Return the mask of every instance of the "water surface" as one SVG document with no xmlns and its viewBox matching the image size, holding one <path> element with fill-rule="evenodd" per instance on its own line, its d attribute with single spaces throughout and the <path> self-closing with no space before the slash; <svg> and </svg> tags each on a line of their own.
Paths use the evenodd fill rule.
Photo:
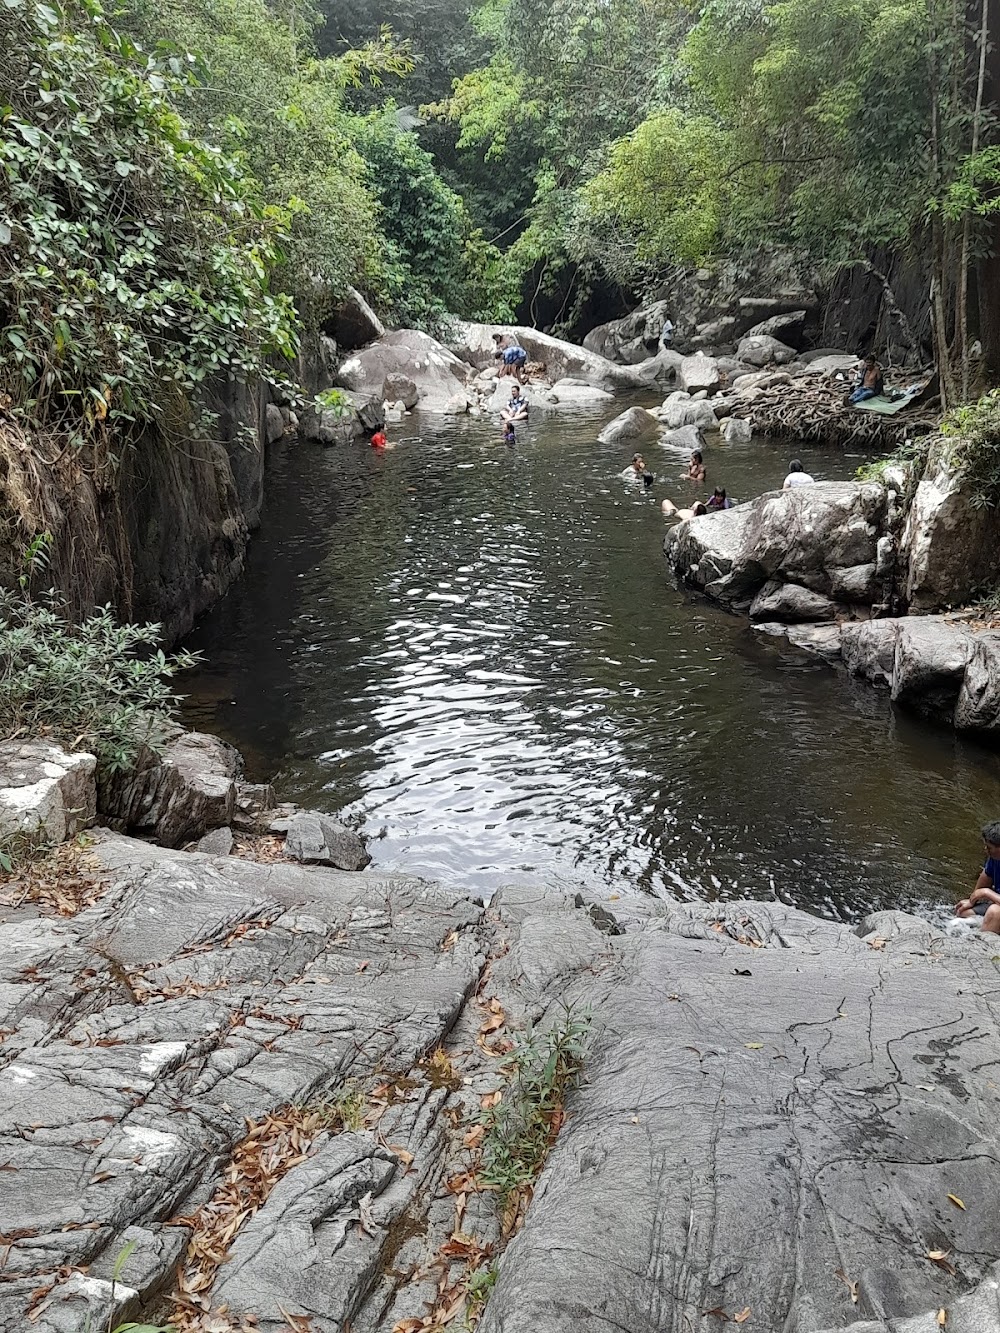
<svg viewBox="0 0 1000 1333">
<path fill-rule="evenodd" d="M 684 455 L 651 444 L 645 455 L 658 477 L 651 494 L 619 478 L 632 449 L 597 444 L 602 416 L 545 417 L 507 449 L 495 427 L 480 420 L 423 420 L 416 414 L 396 429 L 399 447 L 381 456 L 365 446 L 329 450 L 300 442 L 279 446 L 270 469 L 263 526 L 252 544 L 246 575 L 188 640 L 206 656 L 205 668 L 189 679 L 188 721 L 229 737 L 246 754 L 252 777 L 274 780 L 282 797 L 343 814 L 369 836 L 375 863 L 485 893 L 515 879 L 612 894 L 632 889 L 684 898 L 776 897 L 832 915 L 851 918 L 873 906 L 949 903 L 976 876 L 977 824 L 998 811 L 996 756 L 895 713 L 884 696 L 749 631 L 745 622 L 675 588 L 665 575 L 660 497 L 689 501 Z M 757 441 L 707 451 L 708 481 L 743 499 L 780 484 L 788 464 L 789 446 Z M 816 479 L 849 477 L 862 459 L 804 446 L 795 449 Z"/>
</svg>

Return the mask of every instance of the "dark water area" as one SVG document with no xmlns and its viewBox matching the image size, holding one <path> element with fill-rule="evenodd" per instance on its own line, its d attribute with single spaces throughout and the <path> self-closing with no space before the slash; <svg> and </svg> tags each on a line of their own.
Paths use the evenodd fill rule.
<svg viewBox="0 0 1000 1333">
<path fill-rule="evenodd" d="M 263 526 L 252 543 L 246 575 L 187 641 L 205 655 L 205 667 L 188 678 L 187 722 L 222 734 L 244 751 L 252 778 L 274 780 L 281 798 L 340 813 L 369 836 L 376 867 L 432 877 L 480 894 L 517 880 L 609 895 L 634 891 L 691 899 L 775 898 L 846 919 L 879 906 L 941 907 L 975 880 L 979 822 L 999 812 L 997 756 L 895 712 L 882 695 L 749 630 L 745 622 L 675 588 L 665 573 L 660 498 L 690 501 L 685 456 L 652 443 L 644 453 L 658 480 L 649 494 L 619 477 L 633 450 L 596 442 L 604 416 L 538 417 L 510 449 L 488 421 L 409 418 L 393 430 L 399 447 L 381 456 L 364 445 L 333 450 L 294 441 L 277 447 L 270 469 Z M 751 445 L 716 445 L 707 452 L 708 479 L 741 500 L 779 485 L 788 467 L 789 444 L 755 440 Z M 816 479 L 847 479 L 863 459 L 803 445 L 794 448 Z"/>
</svg>

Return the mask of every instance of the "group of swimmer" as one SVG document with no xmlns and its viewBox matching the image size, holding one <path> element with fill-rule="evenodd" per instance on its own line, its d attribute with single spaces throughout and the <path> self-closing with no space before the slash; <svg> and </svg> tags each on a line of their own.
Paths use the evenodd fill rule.
<svg viewBox="0 0 1000 1333">
<path fill-rule="evenodd" d="M 661 500 L 661 510 L 664 516 L 684 520 L 732 508 L 737 503 L 729 497 L 725 488 L 716 486 L 705 501 L 698 501 L 689 507 L 678 507 L 669 497 Z M 641 453 L 636 453 L 622 475 L 625 480 L 641 480 L 647 491 L 654 483 L 655 477 L 648 467 Z M 791 460 L 788 473 L 784 479 L 782 489 L 790 489 L 805 485 L 814 484 L 814 478 L 804 470 L 802 463 L 798 458 Z M 707 475 L 702 450 L 694 450 L 691 454 L 685 479 L 698 485 L 705 484 Z"/>
</svg>

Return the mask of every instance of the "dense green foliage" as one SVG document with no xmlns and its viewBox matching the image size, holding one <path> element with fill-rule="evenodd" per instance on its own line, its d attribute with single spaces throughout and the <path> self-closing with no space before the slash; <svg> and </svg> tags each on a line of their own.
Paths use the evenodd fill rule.
<svg viewBox="0 0 1000 1333">
<path fill-rule="evenodd" d="M 195 660 L 188 653 L 170 657 L 152 649 L 160 637 L 160 625 L 118 625 L 107 607 L 77 625 L 71 624 L 56 605 L 32 600 L 20 594 L 0 592 L 0 735 L 46 736 L 71 748 L 94 752 L 102 769 L 109 772 L 129 767 L 142 747 L 156 748 L 173 716 L 177 701 L 168 681 Z"/>
<path fill-rule="evenodd" d="M 271 352 L 291 353 L 295 338 L 288 298 L 272 293 L 269 274 L 279 258 L 287 214 L 266 204 L 233 160 L 196 137 L 176 108 L 189 84 L 191 62 L 180 55 L 146 56 L 107 23 L 96 0 L 83 0 L 73 17 L 56 5 L 5 0 L 5 39 L 0 179 L 0 387 L 12 406 L 37 424 L 69 433 L 78 444 L 94 433 L 164 418 L 178 396 L 191 394 L 222 367 L 236 376 L 256 375 Z"/>
</svg>

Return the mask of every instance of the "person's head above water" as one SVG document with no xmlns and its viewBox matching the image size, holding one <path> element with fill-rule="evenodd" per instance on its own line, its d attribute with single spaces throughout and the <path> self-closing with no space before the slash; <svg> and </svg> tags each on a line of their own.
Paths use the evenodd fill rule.
<svg viewBox="0 0 1000 1333">
<path fill-rule="evenodd" d="M 696 502 L 692 507 L 692 516 L 705 516 L 708 512 L 706 505 L 701 502 Z"/>
<path fill-rule="evenodd" d="M 789 473 L 803 472 L 803 465 L 800 459 L 795 458 L 790 461 L 789 468 Z"/>
<path fill-rule="evenodd" d="M 701 450 L 693 450 L 691 454 L 691 463 L 701 464 L 703 461 L 703 456 Z"/>
<path fill-rule="evenodd" d="M 713 491 L 713 498 L 718 498 L 724 500 L 726 499 L 726 492 L 725 488 L 715 487 Z"/>
</svg>

